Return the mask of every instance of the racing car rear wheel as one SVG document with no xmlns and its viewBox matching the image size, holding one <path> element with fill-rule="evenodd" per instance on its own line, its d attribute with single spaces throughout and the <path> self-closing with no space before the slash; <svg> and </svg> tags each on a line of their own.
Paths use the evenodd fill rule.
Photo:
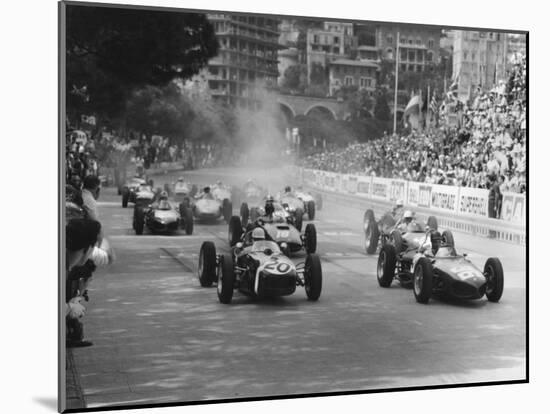
<svg viewBox="0 0 550 414">
<path fill-rule="evenodd" d="M 144 212 L 141 208 L 136 208 L 134 211 L 134 228 L 137 236 L 138 235 L 143 235 L 145 217 Z"/>
<path fill-rule="evenodd" d="M 437 218 L 434 216 L 429 216 L 427 221 L 427 225 L 430 229 L 434 230 L 438 230 L 438 225 Z"/>
<path fill-rule="evenodd" d="M 498 302 L 502 296 L 503 290 L 504 281 L 503 268 L 500 259 L 493 257 L 487 259 L 484 268 L 484 273 L 486 277 L 487 281 L 487 285 L 486 294 L 488 300 L 492 302 Z"/>
<path fill-rule="evenodd" d="M 321 293 L 322 287 L 322 271 L 321 262 L 319 256 L 315 254 L 309 254 L 306 258 L 304 270 L 304 281 L 305 289 L 308 300 L 315 301 L 319 299 Z"/>
<path fill-rule="evenodd" d="M 305 249 L 308 254 L 314 253 L 316 252 L 317 238 L 315 225 L 311 223 L 310 223 L 306 225 L 306 226 L 304 234 L 304 245 Z"/>
<path fill-rule="evenodd" d="M 187 235 L 191 235 L 193 233 L 194 223 L 192 211 L 189 208 L 182 204 L 180 204 L 180 214 L 182 222 L 182 227 Z"/>
<path fill-rule="evenodd" d="M 402 252 L 404 248 L 404 241 L 399 230 L 395 230 L 391 233 L 391 237 L 393 241 L 393 243 L 395 247 L 396 254 L 398 254 Z"/>
<path fill-rule="evenodd" d="M 245 228 L 246 227 L 248 223 L 249 215 L 250 211 L 246 202 L 244 202 L 241 204 L 240 213 L 242 224 Z"/>
<path fill-rule="evenodd" d="M 309 220 L 314 220 L 315 218 L 315 202 L 311 200 L 312 201 L 308 201 L 307 205 L 308 215 Z"/>
<path fill-rule="evenodd" d="M 377 279 L 380 286 L 386 288 L 390 286 L 393 280 L 395 274 L 396 260 L 396 254 L 395 247 L 389 244 L 383 245 L 379 255 L 377 267 Z"/>
<path fill-rule="evenodd" d="M 232 216 L 230 220 L 229 221 L 228 238 L 229 240 L 230 246 L 234 246 L 236 243 L 240 241 L 242 234 L 242 226 L 240 217 L 236 216 Z"/>
<path fill-rule="evenodd" d="M 216 277 L 216 251 L 214 243 L 207 241 L 202 243 L 199 256 L 198 271 L 198 275 L 200 283 L 202 287 L 210 287 L 214 281 Z"/>
<path fill-rule="evenodd" d="M 224 199 L 223 202 L 223 206 L 222 208 L 224 219 L 227 222 L 225 223 L 229 223 L 230 220 L 232 215 L 232 204 L 230 200 L 226 199 Z"/>
<path fill-rule="evenodd" d="M 417 302 L 425 304 L 428 303 L 432 293 L 433 285 L 433 268 L 431 263 L 429 259 L 425 257 L 421 257 L 418 261 L 414 269 L 413 284 L 413 291 Z"/>
<path fill-rule="evenodd" d="M 235 278 L 233 261 L 231 255 L 226 255 L 221 257 L 220 264 L 218 271 L 217 292 L 220 303 L 228 304 L 231 302 L 233 294 Z"/>
<path fill-rule="evenodd" d="M 129 189 L 126 187 L 125 186 L 122 190 L 122 206 L 123 208 L 127 208 L 129 197 Z"/>
<path fill-rule="evenodd" d="M 374 213 L 372 209 L 367 209 L 364 214 L 364 218 L 363 223 L 365 233 L 366 231 L 368 226 L 371 222 L 375 222 L 376 221 L 375 218 Z"/>
<path fill-rule="evenodd" d="M 449 230 L 444 230 L 442 234 L 442 243 L 449 247 L 454 248 L 455 244 L 454 242 L 454 238 L 452 232 Z"/>
<path fill-rule="evenodd" d="M 303 215 L 304 213 L 302 209 L 298 208 L 295 212 L 295 226 L 298 231 L 302 231 Z"/>
</svg>

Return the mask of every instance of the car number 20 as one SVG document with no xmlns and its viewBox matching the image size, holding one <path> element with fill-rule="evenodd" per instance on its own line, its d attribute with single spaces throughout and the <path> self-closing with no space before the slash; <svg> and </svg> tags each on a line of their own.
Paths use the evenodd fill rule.
<svg viewBox="0 0 550 414">
<path fill-rule="evenodd" d="M 291 268 L 290 264 L 285 262 L 278 262 L 277 260 L 273 260 L 268 263 L 264 266 L 264 269 L 269 271 L 272 273 L 284 274 L 288 272 Z"/>
</svg>

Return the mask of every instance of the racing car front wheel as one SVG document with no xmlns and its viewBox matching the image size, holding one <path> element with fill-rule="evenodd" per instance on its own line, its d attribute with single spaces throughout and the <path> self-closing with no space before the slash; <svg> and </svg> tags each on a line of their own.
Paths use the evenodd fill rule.
<svg viewBox="0 0 550 414">
<path fill-rule="evenodd" d="M 302 231 L 303 215 L 304 213 L 302 209 L 298 208 L 295 212 L 295 226 L 298 231 Z"/>
<path fill-rule="evenodd" d="M 319 256 L 315 254 L 308 254 L 305 264 L 304 271 L 304 281 L 305 289 L 308 300 L 315 301 L 319 299 L 321 293 L 322 287 L 322 273 L 321 262 Z"/>
<path fill-rule="evenodd" d="M 314 220 L 315 218 L 315 203 L 312 199 L 310 202 L 309 200 L 307 204 L 308 216 L 309 220 Z"/>
<path fill-rule="evenodd" d="M 431 263 L 429 259 L 425 257 L 421 257 L 418 261 L 414 269 L 413 284 L 413 291 L 417 302 L 425 304 L 428 303 L 432 293 L 433 285 L 433 268 Z"/>
<path fill-rule="evenodd" d="M 213 242 L 206 241 L 202 243 L 199 256 L 198 271 L 198 275 L 200 283 L 202 287 L 210 287 L 214 281 L 216 277 L 216 251 L 215 246 Z"/>
<path fill-rule="evenodd" d="M 240 241 L 242 234 L 242 225 L 240 217 L 236 216 L 232 216 L 230 220 L 229 221 L 228 238 L 229 240 L 230 246 L 234 246 L 236 243 Z"/>
<path fill-rule="evenodd" d="M 191 209 L 187 207 L 182 203 L 181 205 L 180 203 L 180 214 L 182 222 L 182 227 L 187 235 L 191 235 L 193 232 L 194 224 L 193 215 Z"/>
<path fill-rule="evenodd" d="M 218 298 L 221 303 L 228 304 L 231 302 L 233 294 L 235 278 L 233 261 L 231 255 L 221 256 L 220 265 L 218 271 L 217 290 Z"/>
<path fill-rule="evenodd" d="M 232 204 L 230 200 L 228 199 L 224 199 L 223 202 L 223 206 L 222 210 L 224 219 L 226 222 L 227 223 L 229 223 L 230 220 L 232 215 Z"/>
<path fill-rule="evenodd" d="M 249 215 L 250 211 L 247 203 L 245 202 L 244 202 L 241 204 L 240 213 L 242 224 L 245 228 L 246 227 L 248 223 Z"/>
<path fill-rule="evenodd" d="M 314 224 L 310 223 L 306 225 L 306 226 L 304 234 L 304 246 L 307 253 L 314 253 L 316 252 L 317 240 L 316 229 Z"/>
<path fill-rule="evenodd" d="M 487 281 L 486 295 L 488 300 L 492 302 L 498 302 L 502 296 L 503 290 L 504 281 L 503 268 L 499 258 L 492 257 L 487 259 L 484 268 L 484 273 L 486 277 Z"/>
<path fill-rule="evenodd" d="M 125 186 L 122 190 L 122 206 L 123 208 L 127 208 L 129 199 L 129 189 L 126 187 Z"/>
<path fill-rule="evenodd" d="M 442 240 L 443 244 L 449 247 L 454 248 L 455 246 L 454 238 L 452 232 L 449 230 L 444 230 L 442 234 Z"/>
<path fill-rule="evenodd" d="M 393 230 L 391 234 L 391 238 L 395 247 L 395 250 L 397 254 L 401 253 L 404 249 L 404 241 L 399 230 Z"/>
<path fill-rule="evenodd" d="M 134 229 L 136 233 L 136 235 L 143 235 L 145 216 L 144 211 L 140 208 L 136 208 L 134 212 Z"/>
<path fill-rule="evenodd" d="M 389 244 L 385 244 L 387 245 L 383 245 L 379 255 L 377 266 L 377 279 L 380 286 L 386 288 L 390 286 L 393 280 L 395 274 L 396 260 L 396 254 L 395 247 Z"/>
</svg>

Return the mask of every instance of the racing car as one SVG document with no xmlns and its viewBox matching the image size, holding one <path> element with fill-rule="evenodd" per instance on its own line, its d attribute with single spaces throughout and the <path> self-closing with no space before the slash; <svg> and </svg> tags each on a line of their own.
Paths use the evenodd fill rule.
<svg viewBox="0 0 550 414">
<path fill-rule="evenodd" d="M 296 196 L 296 194 L 290 191 L 286 191 L 278 195 L 277 200 L 291 215 L 295 216 L 297 223 L 300 223 L 300 229 L 304 214 L 307 214 L 309 220 L 313 220 L 315 216 L 315 204 L 314 200 L 310 200 L 306 202 Z"/>
<path fill-rule="evenodd" d="M 198 188 L 196 184 L 193 184 L 187 181 L 183 177 L 179 177 L 177 181 L 171 185 L 167 183 L 164 185 L 164 189 L 168 194 L 169 196 L 173 196 L 176 202 L 185 202 L 189 208 L 192 198 L 198 193 Z"/>
<path fill-rule="evenodd" d="M 309 254 L 316 252 L 317 242 L 317 235 L 315 226 L 312 222 L 307 224 L 303 234 L 289 221 L 285 221 L 282 216 L 277 216 L 275 212 L 271 221 L 266 221 L 264 216 L 258 218 L 255 222 L 249 223 L 245 230 L 243 227 L 240 216 L 234 216 L 230 218 L 228 233 L 228 237 L 230 246 L 234 246 L 239 242 L 243 242 L 245 235 L 256 227 L 260 227 L 264 229 L 266 234 L 266 239 L 273 241 L 279 245 L 284 253 L 288 256 L 303 249 Z"/>
<path fill-rule="evenodd" d="M 323 199 L 319 193 L 313 193 L 309 190 L 308 192 L 304 191 L 302 187 L 298 187 L 295 193 L 296 197 L 303 201 L 306 207 L 313 201 L 313 217 L 315 216 L 315 210 L 322 210 L 323 203 Z M 315 218 L 310 218 L 313 220 Z"/>
<path fill-rule="evenodd" d="M 131 203 L 135 203 L 136 195 L 139 191 L 143 191 L 143 187 L 147 186 L 151 189 L 153 186 L 153 180 L 151 179 L 147 181 L 143 178 L 136 176 L 127 181 L 124 185 L 120 191 L 120 193 L 122 196 L 122 207 L 127 208 L 129 202 Z"/>
<path fill-rule="evenodd" d="M 145 227 L 154 233 L 172 233 L 177 231 L 180 226 L 184 230 L 187 235 L 192 234 L 194 225 L 193 218 L 191 210 L 181 203 L 177 209 L 175 203 L 171 203 L 166 200 L 162 200 L 157 203 L 153 201 L 155 198 L 153 193 L 138 193 L 134 208 L 133 221 L 133 228 L 137 235 L 142 235 Z"/>
<path fill-rule="evenodd" d="M 195 197 L 195 201 L 190 207 L 194 217 L 200 220 L 216 220 L 222 216 L 226 222 L 229 222 L 232 214 L 232 204 L 230 200 L 226 198 L 220 200 L 213 195 L 209 187 L 205 187 L 202 193 Z"/>
<path fill-rule="evenodd" d="M 504 283 L 503 267 L 499 259 L 495 257 L 488 258 L 482 271 L 463 255 L 457 254 L 451 230 L 445 230 L 442 234 L 429 228 L 423 232 L 421 224 L 415 223 L 403 234 L 394 234 L 395 245 L 389 243 L 382 246 L 377 263 L 377 279 L 380 286 L 387 288 L 395 278 L 405 287 L 412 285 L 415 298 L 417 302 L 426 304 L 433 294 L 444 294 L 461 299 L 480 299 L 485 295 L 490 302 L 498 302 L 502 296 Z"/>
<path fill-rule="evenodd" d="M 207 241 L 201 245 L 198 268 L 198 275 L 201 286 L 208 287 L 216 282 L 218 299 L 221 303 L 230 304 L 235 289 L 247 295 L 259 298 L 285 296 L 293 294 L 296 290 L 296 286 L 304 286 L 308 300 L 315 301 L 319 299 L 322 288 L 322 269 L 319 256 L 315 254 L 308 254 L 303 262 L 295 264 L 281 251 L 277 243 L 267 240 L 247 244 L 243 242 L 236 243 L 229 254 L 217 255 L 214 243 Z"/>
<path fill-rule="evenodd" d="M 266 215 L 265 204 L 266 200 L 271 196 L 266 196 L 260 201 L 249 204 L 246 201 L 241 204 L 240 212 L 241 222 L 245 228 L 250 224 L 252 224 L 256 222 L 258 218 Z M 273 208 L 273 217 L 278 221 L 283 221 L 295 227 L 298 231 L 302 231 L 303 219 L 302 215 L 293 215 L 281 204 L 277 202 L 272 202 Z"/>
<path fill-rule="evenodd" d="M 365 236 L 364 246 L 367 254 L 372 254 L 376 253 L 378 245 L 384 246 L 392 240 L 392 233 L 398 221 L 395 213 L 392 211 L 385 212 L 377 223 L 374 212 L 371 208 L 365 211 L 363 222 L 363 228 Z M 438 224 L 436 216 L 429 216 L 427 222 L 427 226 L 434 230 L 438 230 Z"/>
</svg>

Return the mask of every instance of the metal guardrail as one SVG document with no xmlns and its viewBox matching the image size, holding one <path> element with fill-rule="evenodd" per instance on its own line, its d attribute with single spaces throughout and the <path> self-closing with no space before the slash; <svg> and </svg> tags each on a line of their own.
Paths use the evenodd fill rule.
<svg viewBox="0 0 550 414">
<path fill-rule="evenodd" d="M 439 224 L 442 228 L 511 243 L 523 245 L 526 245 L 526 226 L 523 224 L 518 224 L 497 219 L 460 216 L 418 207 L 414 207 L 414 211 L 420 218 L 426 220 L 428 216 L 433 215 L 437 218 Z M 366 197 L 326 191 L 310 186 L 304 186 L 305 189 L 321 194 L 324 199 L 334 202 L 361 208 L 365 210 L 372 209 L 377 217 L 388 211 L 392 207 L 392 203 L 387 201 L 371 199 Z"/>
</svg>

